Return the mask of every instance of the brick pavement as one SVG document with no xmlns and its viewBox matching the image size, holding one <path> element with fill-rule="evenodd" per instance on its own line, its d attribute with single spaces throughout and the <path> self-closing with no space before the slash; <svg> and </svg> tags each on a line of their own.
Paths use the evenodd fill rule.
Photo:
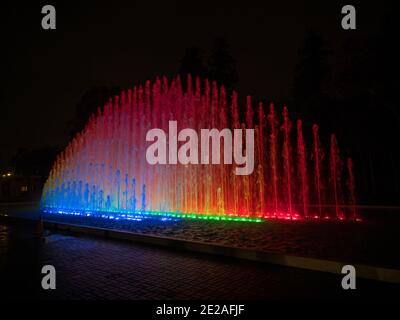
<svg viewBox="0 0 400 320">
<path fill-rule="evenodd" d="M 358 289 L 352 292 L 344 291 L 340 286 L 340 276 L 309 271 L 278 267 L 184 252 L 178 252 L 159 248 L 109 240 L 73 236 L 59 233 L 47 235 L 44 242 L 36 239 L 28 227 L 11 227 L 0 224 L 0 268 L 3 291 L 11 298 L 68 299 L 207 299 L 211 300 L 228 299 L 257 299 L 302 298 L 314 297 L 323 298 L 390 297 L 399 292 L 398 286 L 362 280 L 357 280 Z M 44 292 L 40 287 L 40 267 L 45 264 L 53 264 L 57 271 L 57 290 Z"/>
</svg>

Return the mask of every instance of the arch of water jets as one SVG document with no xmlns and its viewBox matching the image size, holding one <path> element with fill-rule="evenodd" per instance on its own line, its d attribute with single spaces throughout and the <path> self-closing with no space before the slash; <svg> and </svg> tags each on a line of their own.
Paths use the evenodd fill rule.
<svg viewBox="0 0 400 320">
<path fill-rule="evenodd" d="M 309 130 L 310 141 L 306 141 L 302 120 L 290 118 L 288 109 L 284 107 L 279 113 L 273 104 L 267 106 L 262 103 L 255 104 L 247 96 L 245 108 L 239 107 L 238 97 L 235 91 L 228 97 L 225 88 L 207 80 L 192 79 L 189 74 L 185 91 L 178 76 L 171 81 L 163 77 L 125 91 L 112 99 L 91 116 L 84 130 L 77 134 L 55 161 L 43 191 L 41 206 L 45 212 L 105 217 L 120 219 L 140 219 L 148 215 L 169 218 L 179 217 L 222 220 L 263 221 L 267 218 L 279 218 L 295 220 L 304 218 L 337 219 L 357 219 L 355 183 L 352 158 L 342 159 L 335 135 L 330 136 L 330 144 L 326 149 L 320 144 L 318 124 L 314 124 Z M 198 130 L 205 128 L 229 129 L 252 128 L 255 136 L 254 153 L 255 165 L 252 175 L 239 176 L 234 174 L 234 165 L 225 164 L 201 165 L 184 165 L 180 164 L 150 165 L 146 160 L 146 133 L 153 128 L 160 128 L 168 132 L 168 121 L 177 121 L 178 129 L 187 128 Z"/>
</svg>

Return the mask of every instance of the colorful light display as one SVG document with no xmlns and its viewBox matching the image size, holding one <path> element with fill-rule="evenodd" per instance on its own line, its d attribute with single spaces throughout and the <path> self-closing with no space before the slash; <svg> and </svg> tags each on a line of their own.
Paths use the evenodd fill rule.
<svg viewBox="0 0 400 320">
<path fill-rule="evenodd" d="M 297 129 L 293 131 L 288 109 L 284 106 L 281 118 L 272 104 L 266 109 L 263 104 L 254 105 L 248 96 L 245 108 L 239 108 L 238 97 L 234 91 L 228 100 L 224 87 L 218 88 L 216 83 L 197 79 L 193 82 L 190 75 L 187 80 L 187 89 L 183 90 L 180 78 L 175 78 L 170 82 L 164 77 L 123 92 L 97 111 L 89 120 L 84 130 L 76 136 L 56 159 L 43 191 L 41 206 L 47 212 L 66 214 L 93 215 L 107 218 L 114 217 L 131 220 L 147 216 L 260 222 L 267 218 L 280 218 L 294 220 L 305 218 L 321 218 L 356 219 L 356 195 L 352 160 L 348 159 L 345 174 L 335 135 L 331 136 L 329 159 L 325 159 L 323 149 L 320 143 L 318 126 L 314 125 L 311 131 L 313 142 L 308 146 L 304 140 L 302 120 L 297 120 Z M 202 129 L 254 129 L 254 171 L 249 175 L 235 175 L 235 164 L 175 164 L 151 165 L 146 160 L 146 151 L 151 143 L 146 141 L 146 135 L 149 130 L 159 128 L 168 133 L 169 121 L 176 121 L 177 129 L 190 128 L 198 132 Z M 224 149 L 223 138 L 220 144 L 221 155 Z"/>
</svg>

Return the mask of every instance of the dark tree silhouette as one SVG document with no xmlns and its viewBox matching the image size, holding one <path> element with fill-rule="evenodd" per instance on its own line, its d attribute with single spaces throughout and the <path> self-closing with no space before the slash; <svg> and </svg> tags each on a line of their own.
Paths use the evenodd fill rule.
<svg viewBox="0 0 400 320">
<path fill-rule="evenodd" d="M 217 81 L 218 85 L 224 85 L 229 92 L 232 90 L 237 90 L 238 80 L 238 75 L 236 67 L 236 62 L 231 53 L 230 48 L 227 42 L 224 38 L 217 38 L 214 43 L 208 62 L 208 77 L 213 80 Z"/>
<path fill-rule="evenodd" d="M 202 78 L 206 76 L 207 70 L 204 64 L 203 59 L 203 53 L 201 49 L 197 47 L 191 47 L 186 49 L 184 57 L 181 59 L 180 64 L 179 73 L 184 82 L 188 74 L 191 74 L 193 78 L 198 77 Z"/>
<path fill-rule="evenodd" d="M 109 87 L 101 86 L 92 88 L 86 91 L 76 106 L 75 116 L 71 124 L 72 128 L 70 134 L 71 138 L 75 136 L 75 134 L 83 129 L 89 119 L 90 116 L 97 111 L 98 107 L 103 107 L 108 100 L 116 95 L 118 95 L 121 91 L 119 87 Z"/>
<path fill-rule="evenodd" d="M 397 23 L 393 8 L 384 15 L 382 26 L 375 35 L 364 35 L 348 33 L 331 61 L 330 51 L 322 37 L 314 32 L 309 32 L 299 53 L 299 59 L 293 84 L 291 109 L 303 114 L 305 120 L 319 123 L 325 132 L 336 132 L 339 141 L 346 141 L 345 145 L 340 145 L 342 155 L 354 157 L 359 202 L 365 204 L 400 204 L 400 174 L 397 164 L 400 162 L 398 136 L 400 129 L 400 115 L 396 93 L 400 90 L 397 79 L 399 72 L 399 49 L 395 42 Z M 335 69 L 330 68 L 330 62 L 334 63 Z"/>
<path fill-rule="evenodd" d="M 400 130 L 400 112 L 397 97 L 400 87 L 397 79 L 400 70 L 399 65 L 399 48 L 394 40 L 397 36 L 398 23 L 394 8 L 388 5 L 382 20 L 382 24 L 375 34 L 362 37 L 356 34 L 348 37 L 338 53 L 340 57 L 332 87 L 334 91 L 335 105 L 333 118 L 337 117 L 336 126 L 342 131 L 342 135 L 355 159 L 358 167 L 356 173 L 359 178 L 359 188 L 362 202 L 376 204 L 400 204 L 400 173 L 397 165 L 400 161 L 400 150 L 397 136 Z"/>
<path fill-rule="evenodd" d="M 52 165 L 55 160 L 56 156 L 60 151 L 58 147 L 47 146 L 42 148 L 34 149 L 26 149 L 22 148 L 18 149 L 16 153 L 12 159 L 10 165 L 14 170 L 16 174 L 24 176 L 30 176 L 34 175 L 41 176 L 44 182 L 48 175 Z"/>
<path fill-rule="evenodd" d="M 292 107 L 293 111 L 304 113 L 308 117 L 312 117 L 312 119 L 318 119 L 326 110 L 323 109 L 326 104 L 328 96 L 327 88 L 331 73 L 329 62 L 330 51 L 321 35 L 313 31 L 308 31 L 305 38 L 303 45 L 299 52 L 299 61 L 296 67 L 296 71 L 293 86 L 293 93 L 294 103 Z"/>
<path fill-rule="evenodd" d="M 374 77 L 376 90 L 376 93 L 384 107 L 396 118 L 398 125 L 400 125 L 400 110 L 398 102 L 398 95 L 400 88 L 399 76 L 400 70 L 400 48 L 396 40 L 398 36 L 399 23 L 397 11 L 394 2 L 389 2 L 387 5 L 383 20 L 383 24 L 376 41 L 374 48 L 376 59 L 375 63 L 376 69 L 376 73 Z"/>
</svg>

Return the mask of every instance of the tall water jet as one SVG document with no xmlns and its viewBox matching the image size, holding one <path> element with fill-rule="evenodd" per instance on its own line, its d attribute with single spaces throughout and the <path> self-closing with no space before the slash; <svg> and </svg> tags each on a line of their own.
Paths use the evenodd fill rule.
<svg viewBox="0 0 400 320">
<path fill-rule="evenodd" d="M 309 190 L 308 183 L 307 162 L 307 158 L 305 145 L 302 126 L 302 122 L 299 118 L 297 121 L 297 160 L 298 168 L 300 183 L 300 188 L 301 192 L 300 199 L 302 203 L 303 207 L 303 214 L 306 219 L 309 215 Z"/>
<path fill-rule="evenodd" d="M 278 140 L 277 131 L 277 122 L 274 106 L 271 102 L 268 115 L 269 129 L 270 134 L 269 149 L 270 152 L 269 157 L 270 161 L 271 179 L 272 184 L 273 204 L 273 212 L 275 216 L 278 212 L 278 169 L 277 164 L 278 166 L 277 159 L 277 138 Z"/>
<path fill-rule="evenodd" d="M 241 181 L 238 177 L 238 176 L 234 174 L 233 170 L 231 170 L 231 176 L 232 186 L 236 186 L 233 191 L 234 202 L 233 211 L 239 213 L 240 211 L 240 200 Z M 231 113 L 232 125 L 233 129 L 239 129 L 240 127 L 240 120 L 238 106 L 238 98 L 236 92 L 232 92 Z"/>
<path fill-rule="evenodd" d="M 341 201 L 340 200 L 340 194 L 341 170 L 342 165 L 336 138 L 332 133 L 330 141 L 330 175 L 332 186 L 333 193 L 334 197 L 335 211 L 336 218 L 343 219 L 343 216 L 340 210 Z"/>
<path fill-rule="evenodd" d="M 356 198 L 355 185 L 355 181 L 353 169 L 353 162 L 351 158 L 348 158 L 347 161 L 347 180 L 347 186 L 349 194 L 349 204 L 351 212 L 351 218 L 355 220 L 357 220 Z"/>
<path fill-rule="evenodd" d="M 318 217 L 322 217 L 322 197 L 321 193 L 322 191 L 321 170 L 321 166 L 323 154 L 320 144 L 319 135 L 319 129 L 318 125 L 314 124 L 312 128 L 313 134 L 313 151 L 314 169 L 315 189 L 317 200 Z"/>
<path fill-rule="evenodd" d="M 254 202 L 252 201 L 253 197 L 253 186 L 257 184 L 256 180 L 254 184 L 250 182 L 250 180 L 249 176 L 245 176 L 244 179 L 244 195 L 246 203 L 246 207 L 249 212 L 247 213 L 254 212 L 253 206 Z M 242 131 L 244 132 L 246 127 L 247 128 L 253 128 L 253 110 L 252 106 L 251 97 L 247 95 L 246 102 L 246 114 L 245 116 L 246 120 L 246 124 L 242 126 Z"/>
<path fill-rule="evenodd" d="M 259 213 L 261 216 L 266 213 L 265 198 L 265 175 L 264 171 L 265 159 L 265 143 L 266 139 L 264 138 L 265 132 L 265 116 L 263 103 L 259 102 L 258 114 L 259 124 L 257 132 L 258 139 L 257 140 L 257 164 L 258 162 L 257 171 L 258 176 L 257 180 L 259 191 L 260 204 Z"/>
<path fill-rule="evenodd" d="M 288 111 L 285 106 L 283 109 L 283 123 L 282 127 L 283 135 L 283 147 L 282 154 L 283 152 L 284 172 L 284 177 L 286 188 L 286 196 L 288 208 L 287 209 L 289 214 L 292 215 L 293 212 L 292 207 L 292 183 L 291 148 L 290 135 L 291 127 L 291 123 L 289 119 Z"/>
</svg>

